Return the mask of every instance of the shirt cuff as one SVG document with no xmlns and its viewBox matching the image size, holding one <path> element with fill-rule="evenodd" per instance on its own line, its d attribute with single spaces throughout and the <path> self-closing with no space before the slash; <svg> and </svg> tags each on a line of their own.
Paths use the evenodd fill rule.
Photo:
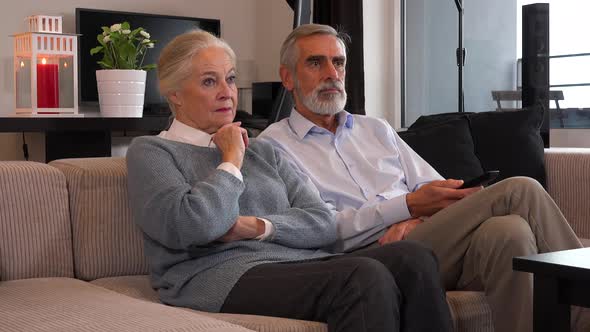
<svg viewBox="0 0 590 332">
<path fill-rule="evenodd" d="M 260 235 L 255 238 L 256 240 L 263 241 L 270 237 L 273 234 L 275 230 L 274 225 L 268 220 L 264 218 L 256 218 L 263 221 L 265 225 L 265 229 L 263 234 Z"/>
<path fill-rule="evenodd" d="M 233 164 L 229 162 L 223 162 L 216 168 L 222 170 L 223 170 L 231 174 L 243 182 L 243 177 L 241 171 Z"/>
<path fill-rule="evenodd" d="M 396 223 L 412 218 L 407 205 L 406 198 L 406 194 L 393 197 L 388 199 L 381 204 L 381 211 L 385 225 L 390 226 Z"/>
</svg>

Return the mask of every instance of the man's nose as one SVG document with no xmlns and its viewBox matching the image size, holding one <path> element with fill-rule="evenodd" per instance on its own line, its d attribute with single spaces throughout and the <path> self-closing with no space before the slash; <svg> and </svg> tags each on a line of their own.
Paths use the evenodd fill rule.
<svg viewBox="0 0 590 332">
<path fill-rule="evenodd" d="M 326 79 L 329 78 L 333 80 L 337 80 L 339 77 L 339 73 L 337 69 L 332 62 L 328 62 L 324 69 L 324 75 Z"/>
</svg>

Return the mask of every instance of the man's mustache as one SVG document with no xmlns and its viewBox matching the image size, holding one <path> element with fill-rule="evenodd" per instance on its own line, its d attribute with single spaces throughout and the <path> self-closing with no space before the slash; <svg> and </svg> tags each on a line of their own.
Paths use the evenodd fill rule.
<svg viewBox="0 0 590 332">
<path fill-rule="evenodd" d="M 334 80 L 330 80 L 330 81 L 323 82 L 319 85 L 316 87 L 315 92 L 319 93 L 323 90 L 330 89 L 335 89 L 339 90 L 340 93 L 342 93 L 344 89 L 344 83 L 341 81 Z"/>
</svg>

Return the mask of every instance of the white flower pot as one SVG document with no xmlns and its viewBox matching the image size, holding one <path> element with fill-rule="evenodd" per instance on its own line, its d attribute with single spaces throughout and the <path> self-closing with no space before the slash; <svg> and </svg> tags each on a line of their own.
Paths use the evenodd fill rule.
<svg viewBox="0 0 590 332">
<path fill-rule="evenodd" d="M 100 110 L 102 117 L 142 117 L 144 101 L 146 75 L 146 71 L 142 70 L 129 70 L 105 69 L 96 71 L 97 84 L 99 97 Z"/>
</svg>

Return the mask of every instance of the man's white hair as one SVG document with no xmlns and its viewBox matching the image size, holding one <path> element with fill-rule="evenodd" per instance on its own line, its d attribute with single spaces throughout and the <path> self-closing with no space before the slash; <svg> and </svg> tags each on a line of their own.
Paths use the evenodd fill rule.
<svg viewBox="0 0 590 332">
<path fill-rule="evenodd" d="M 280 52 L 280 64 L 286 66 L 290 71 L 294 72 L 299 55 L 299 49 L 296 45 L 297 40 L 304 37 L 318 34 L 335 36 L 342 46 L 346 53 L 346 45 L 345 40 L 350 39 L 347 35 L 340 33 L 331 26 L 318 24 L 304 24 L 294 29 L 287 37 L 283 43 Z"/>
</svg>

